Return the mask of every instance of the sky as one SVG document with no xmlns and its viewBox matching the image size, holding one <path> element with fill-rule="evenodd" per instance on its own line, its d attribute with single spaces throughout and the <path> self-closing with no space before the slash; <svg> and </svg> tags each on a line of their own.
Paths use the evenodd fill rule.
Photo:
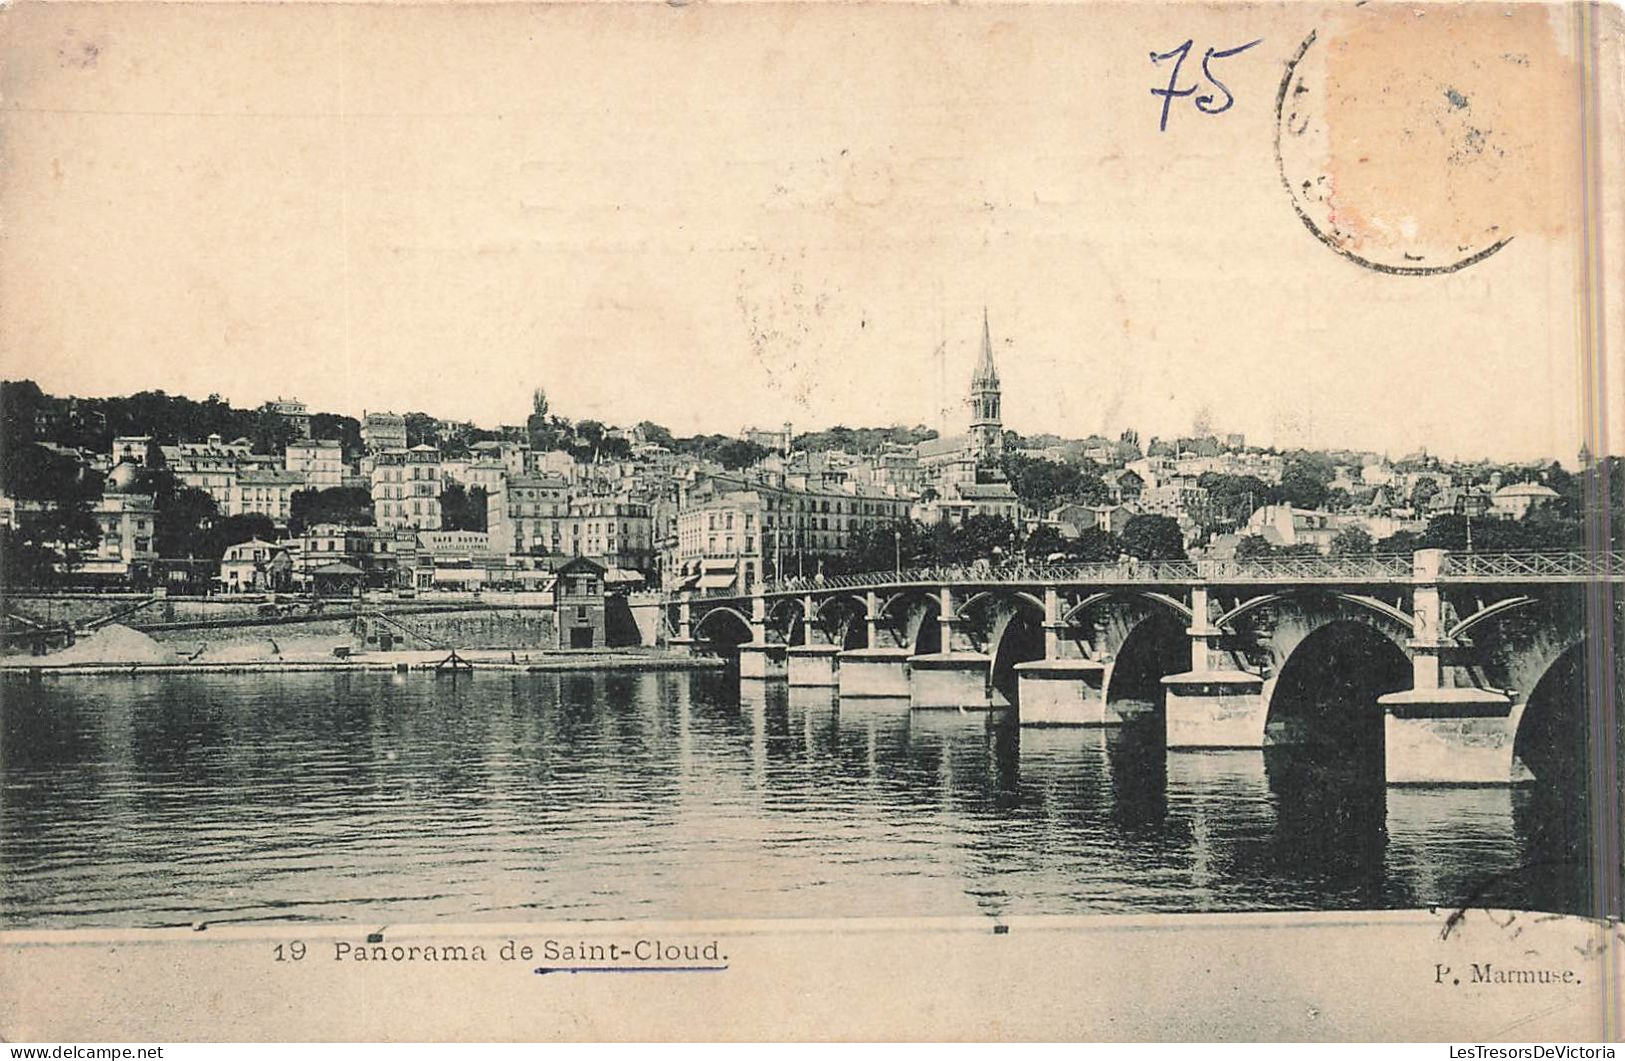
<svg viewBox="0 0 1625 1061">
<path fill-rule="evenodd" d="M 1472 200 L 1515 229 L 1506 247 L 1470 268 L 1439 276 L 1392 276 L 1330 251 L 1298 218 L 1277 170 L 1275 96 L 1287 63 L 1311 30 L 1335 41 L 1334 19 L 1319 7 L 1154 8 L 513 5 L 468 10 L 317 5 L 192 6 L 136 4 L 12 6 L 0 87 L 7 178 L 0 190 L 0 350 L 5 378 L 32 378 L 49 392 L 101 396 L 154 388 L 248 405 L 288 395 L 320 411 L 413 410 L 490 425 L 522 422 L 537 386 L 561 415 L 626 424 L 649 418 L 681 433 L 902 423 L 958 428 L 986 308 L 1003 383 L 1005 425 L 1022 433 L 1186 434 L 1198 416 L 1256 442 L 1509 459 L 1572 458 L 1581 440 L 1578 226 Z M 1232 106 L 1206 114 L 1181 96 L 1158 128 L 1167 67 L 1148 57 L 1195 41 L 1184 79 L 1198 75 L 1203 50 L 1261 42 L 1219 66 Z M 1566 152 L 1561 122 L 1539 114 L 1512 161 Z M 1458 73 L 1471 97 L 1495 91 L 1471 60 Z M 1552 171 L 1537 167 L 1522 182 L 1555 203 Z M 1562 26 L 1552 40 L 1532 66 L 1562 67 Z"/>
</svg>

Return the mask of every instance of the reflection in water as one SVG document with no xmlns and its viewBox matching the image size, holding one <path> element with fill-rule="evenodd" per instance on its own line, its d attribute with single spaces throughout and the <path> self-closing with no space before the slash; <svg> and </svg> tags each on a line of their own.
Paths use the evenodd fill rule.
<svg viewBox="0 0 1625 1061">
<path fill-rule="evenodd" d="M 148 925 L 296 919 L 403 921 L 574 917 L 877 916 L 1405 906 L 1467 902 L 1492 881 L 1492 901 L 1505 905 L 1573 910 L 1585 893 L 1585 872 L 1560 861 L 1575 835 L 1566 804 L 1544 789 L 1384 789 L 1380 760 L 1307 749 L 1167 754 L 1156 713 L 1114 729 L 1020 729 L 1009 712 L 910 711 L 906 700 L 837 700 L 832 692 L 704 674 L 480 674 L 465 679 L 363 674 L 5 680 L 0 749 L 0 905 L 6 925 Z M 1547 871 L 1514 870 L 1554 858 Z"/>
</svg>

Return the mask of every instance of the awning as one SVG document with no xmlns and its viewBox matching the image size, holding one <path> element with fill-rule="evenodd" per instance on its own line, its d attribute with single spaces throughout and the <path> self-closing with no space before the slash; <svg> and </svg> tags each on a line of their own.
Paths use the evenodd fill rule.
<svg viewBox="0 0 1625 1061">
<path fill-rule="evenodd" d="M 335 577 L 357 577 L 363 575 L 363 570 L 344 562 L 337 562 L 315 568 L 308 573 L 312 576 Z"/>
<path fill-rule="evenodd" d="M 725 572 L 734 573 L 737 567 L 737 560 L 725 558 L 719 559 L 708 558 L 701 561 L 701 570 L 707 574 Z"/>
<path fill-rule="evenodd" d="M 694 588 L 699 579 L 698 575 L 687 575 L 680 579 L 674 588 L 679 591 L 686 590 Z"/>
<path fill-rule="evenodd" d="M 604 577 L 606 584 L 619 584 L 640 583 L 644 582 L 644 577 L 640 572 L 616 568 L 611 568 L 605 571 Z"/>
<path fill-rule="evenodd" d="M 700 577 L 697 588 L 704 589 L 719 589 L 731 587 L 736 579 L 736 573 L 731 570 L 725 573 L 709 573 Z"/>
</svg>

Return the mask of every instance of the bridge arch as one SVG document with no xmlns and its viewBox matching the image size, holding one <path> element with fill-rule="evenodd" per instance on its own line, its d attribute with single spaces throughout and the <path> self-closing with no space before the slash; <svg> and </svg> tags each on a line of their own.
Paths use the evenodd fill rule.
<svg viewBox="0 0 1625 1061">
<path fill-rule="evenodd" d="M 1412 687 L 1413 669 L 1406 650 L 1374 625 L 1343 616 L 1315 626 L 1293 646 L 1265 687 L 1264 737 L 1267 744 L 1311 744 L 1338 751 L 1340 756 L 1361 762 L 1363 771 L 1380 771 L 1383 760 L 1385 711 L 1378 697 Z"/>
<path fill-rule="evenodd" d="M 1263 595 L 1238 605 L 1219 619 L 1216 624 L 1230 633 L 1230 646 L 1256 671 L 1268 679 L 1279 675 L 1300 645 L 1323 627 L 1339 622 L 1363 626 L 1390 642 L 1407 659 L 1412 651 L 1407 645 L 1414 633 L 1414 622 L 1409 613 L 1374 598 L 1340 592 L 1308 589 Z"/>
<path fill-rule="evenodd" d="M 958 605 L 958 616 L 968 618 L 975 609 L 986 601 L 1022 603 L 1036 609 L 1040 616 L 1044 615 L 1045 606 L 1043 600 L 1031 593 L 1024 590 L 1008 589 L 985 589 L 973 594 Z"/>
<path fill-rule="evenodd" d="M 1165 608 L 1143 607 L 1135 610 L 1119 609 L 1101 628 L 1100 642 L 1106 663 L 1104 678 L 1105 709 L 1108 717 L 1124 720 L 1147 716 L 1163 708 L 1162 678 L 1189 670 L 1191 653 L 1186 619 Z"/>
<path fill-rule="evenodd" d="M 959 616 L 968 623 L 983 620 L 985 652 L 989 658 L 990 682 L 996 698 L 1011 704 L 1019 702 L 1015 664 L 1044 658 L 1044 606 L 1042 600 L 1027 592 L 1019 590 L 987 590 L 971 595 L 958 610 Z"/>
<path fill-rule="evenodd" d="M 882 623 L 898 645 L 909 649 L 912 654 L 925 654 L 940 651 L 940 630 L 937 618 L 940 608 L 937 595 L 925 587 L 908 587 L 895 592 L 877 603 Z"/>
<path fill-rule="evenodd" d="M 1323 614 L 1332 609 L 1362 609 L 1401 637 L 1409 637 L 1414 629 L 1414 617 L 1401 608 L 1371 596 L 1318 589 L 1299 589 L 1266 594 L 1243 601 L 1214 621 L 1221 629 L 1231 629 L 1242 619 L 1261 611 L 1278 609 L 1282 607 L 1304 609 L 1310 601 Z"/>
<path fill-rule="evenodd" d="M 733 607 L 726 605 L 718 605 L 709 609 L 693 624 L 692 631 L 694 639 L 721 645 L 734 645 L 751 641 L 753 635 L 751 623 L 748 617 Z"/>
<path fill-rule="evenodd" d="M 1588 723 L 1587 706 L 1590 701 L 1586 671 L 1587 637 L 1563 638 L 1566 643 L 1546 664 L 1525 695 L 1519 696 L 1521 709 L 1514 735 L 1514 758 L 1536 781 L 1559 786 L 1573 794 L 1586 786 L 1591 757 L 1592 734 Z"/>
<path fill-rule="evenodd" d="M 766 618 L 769 629 L 780 634 L 785 644 L 792 645 L 804 643 L 809 640 L 801 600 L 791 597 L 783 597 L 771 602 L 767 607 Z"/>
<path fill-rule="evenodd" d="M 836 594 L 824 598 L 815 605 L 815 622 L 833 644 L 842 649 L 867 648 L 866 603 L 863 599 L 850 594 Z"/>
</svg>

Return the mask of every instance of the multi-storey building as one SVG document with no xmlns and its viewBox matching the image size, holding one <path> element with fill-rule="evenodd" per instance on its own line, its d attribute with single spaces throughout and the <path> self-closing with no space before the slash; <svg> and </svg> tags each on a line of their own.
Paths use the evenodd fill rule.
<svg viewBox="0 0 1625 1061">
<path fill-rule="evenodd" d="M 140 584 L 147 583 L 158 555 L 155 544 L 156 508 L 153 497 L 133 491 L 133 474 L 109 480 L 103 495 L 91 509 L 99 531 L 99 537 L 93 550 L 81 554 L 77 571 L 84 574 L 110 577 Z"/>
<path fill-rule="evenodd" d="M 509 476 L 519 476 L 526 473 L 530 453 L 529 446 L 519 442 L 510 440 L 487 441 L 476 442 L 468 448 L 478 461 L 499 463 Z"/>
<path fill-rule="evenodd" d="M 1208 518 L 1209 508 L 1209 493 L 1207 489 L 1196 484 L 1195 480 L 1184 478 L 1170 478 L 1141 492 L 1138 502 L 1139 509 L 1145 514 L 1169 516 L 1178 519 L 1182 525 L 1200 524 Z"/>
<path fill-rule="evenodd" d="M 442 485 L 438 451 L 433 446 L 421 445 L 409 450 L 384 451 L 375 455 L 371 479 L 375 524 L 388 531 L 400 528 L 439 529 L 441 525 L 441 495 Z"/>
<path fill-rule="evenodd" d="M 227 443 L 217 434 L 211 434 L 204 443 L 184 443 L 160 447 L 168 469 L 185 485 L 203 490 L 213 498 L 220 511 L 225 512 L 230 508 L 232 491 L 236 484 L 240 469 L 250 456 L 250 445 L 245 439 Z"/>
<path fill-rule="evenodd" d="M 316 440 L 303 440 L 291 443 L 286 447 L 285 458 L 286 470 L 303 474 L 309 487 L 313 489 L 327 489 L 342 485 L 345 469 L 341 444 L 335 440 L 320 439 Z"/>
<path fill-rule="evenodd" d="M 272 468 L 251 468 L 240 472 L 230 491 L 226 515 L 262 514 L 270 518 L 273 524 L 279 527 L 286 526 L 291 516 L 292 494 L 307 487 L 303 474 Z"/>
<path fill-rule="evenodd" d="M 561 553 L 563 549 L 562 523 L 569 518 L 570 484 L 562 477 L 523 475 L 508 478 L 499 489 L 487 495 L 487 528 L 493 548 L 507 555 L 538 552 Z"/>
<path fill-rule="evenodd" d="M 311 416 L 305 403 L 296 399 L 284 399 L 280 396 L 264 405 L 264 410 L 278 416 L 290 424 L 298 438 L 308 439 L 311 434 Z"/>
<path fill-rule="evenodd" d="M 301 536 L 293 540 L 294 578 L 302 585 L 346 574 L 341 568 L 354 568 L 358 581 L 371 586 L 388 586 L 398 583 L 403 556 L 409 558 L 416 555 L 415 532 L 387 530 L 375 527 L 325 523 L 308 526 Z"/>
<path fill-rule="evenodd" d="M 819 558 L 844 555 L 862 533 L 901 522 L 909 517 L 909 500 L 894 493 L 852 483 L 838 487 L 804 488 L 794 485 L 719 476 L 703 480 L 687 493 L 677 515 L 677 531 L 665 564 L 667 578 L 708 572 L 713 583 L 724 562 L 731 561 L 736 579 L 744 589 L 780 572 L 784 575 L 816 573 Z"/>
<path fill-rule="evenodd" d="M 364 448 L 373 453 L 396 450 L 405 450 L 407 446 L 407 434 L 404 416 L 390 412 L 365 412 L 361 425 L 361 435 Z"/>
<path fill-rule="evenodd" d="M 577 500 L 570 504 L 569 518 L 562 523 L 562 554 L 590 557 L 609 567 L 627 570 L 649 570 L 654 566 L 653 523 L 649 505 L 615 499 L 591 498 Z"/>
<path fill-rule="evenodd" d="M 129 462 L 138 465 L 145 465 L 153 438 L 149 434 L 140 436 L 119 436 L 114 439 L 111 447 L 110 464 L 114 467 L 121 463 Z"/>
</svg>

